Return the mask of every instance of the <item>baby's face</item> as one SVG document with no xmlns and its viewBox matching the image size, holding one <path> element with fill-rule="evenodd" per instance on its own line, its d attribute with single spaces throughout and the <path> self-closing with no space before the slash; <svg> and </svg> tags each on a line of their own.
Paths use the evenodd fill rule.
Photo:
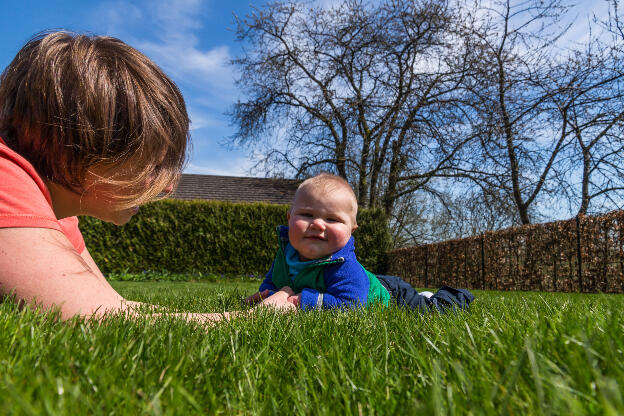
<svg viewBox="0 0 624 416">
<path fill-rule="evenodd" d="M 310 189 L 305 191 L 298 191 L 293 204 L 288 214 L 289 236 L 290 243 L 298 252 L 302 261 L 323 258 L 335 252 L 345 246 L 356 227 L 352 197 L 346 192 L 337 189 L 327 194 L 318 190 Z"/>
</svg>

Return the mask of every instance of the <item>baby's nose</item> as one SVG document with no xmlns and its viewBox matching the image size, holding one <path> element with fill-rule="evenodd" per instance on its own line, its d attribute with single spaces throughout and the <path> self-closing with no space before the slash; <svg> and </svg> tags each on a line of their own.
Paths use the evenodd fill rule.
<svg viewBox="0 0 624 416">
<path fill-rule="evenodd" d="M 319 218 L 315 218 L 312 222 L 312 225 L 319 229 L 323 229 L 325 228 L 325 224 L 323 220 Z"/>
</svg>

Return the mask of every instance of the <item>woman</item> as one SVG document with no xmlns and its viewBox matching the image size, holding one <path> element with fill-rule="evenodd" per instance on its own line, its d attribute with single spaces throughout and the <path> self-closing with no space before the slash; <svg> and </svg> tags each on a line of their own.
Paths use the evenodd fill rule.
<svg viewBox="0 0 624 416">
<path fill-rule="evenodd" d="M 22 48 L 0 77 L 0 295 L 12 294 L 22 303 L 43 308 L 60 307 L 62 320 L 74 316 L 101 317 L 108 313 L 123 312 L 134 314 L 139 303 L 126 300 L 110 286 L 91 257 L 78 228 L 77 215 L 87 215 L 120 225 L 129 221 L 142 204 L 170 191 L 177 180 L 184 162 L 189 136 L 189 121 L 183 97 L 174 83 L 149 59 L 133 48 L 114 38 L 56 32 L 36 36 Z M 227 314 L 182 314 L 188 319 L 203 322 L 227 318 Z M 270 304 L 285 296 L 281 294 L 266 303 Z"/>
</svg>

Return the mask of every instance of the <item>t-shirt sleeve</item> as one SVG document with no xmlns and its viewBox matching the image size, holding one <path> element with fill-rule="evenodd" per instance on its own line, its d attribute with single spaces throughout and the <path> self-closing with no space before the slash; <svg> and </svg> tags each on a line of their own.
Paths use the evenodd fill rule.
<svg viewBox="0 0 624 416">
<path fill-rule="evenodd" d="M 78 252 L 82 252 L 85 246 L 83 238 L 78 227 L 78 219 L 74 216 L 58 221 L 55 216 L 45 186 L 39 177 L 35 178 L 21 166 L 14 161 L 4 152 L 0 150 L 0 228 L 19 227 L 46 228 L 53 229 L 63 232 Z"/>
<path fill-rule="evenodd" d="M 58 221 L 62 229 L 62 231 L 67 237 L 70 242 L 74 247 L 78 253 L 82 253 L 85 248 L 85 244 L 83 236 L 79 228 L 79 222 L 78 218 L 74 216 L 62 219 Z"/>
</svg>

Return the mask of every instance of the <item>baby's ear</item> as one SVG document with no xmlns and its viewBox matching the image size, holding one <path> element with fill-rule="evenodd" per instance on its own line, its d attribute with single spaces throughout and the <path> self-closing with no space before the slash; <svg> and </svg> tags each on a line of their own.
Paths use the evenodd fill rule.
<svg viewBox="0 0 624 416">
<path fill-rule="evenodd" d="M 287 221 L 290 221 L 291 213 L 292 208 L 289 208 L 287 212 Z"/>
<path fill-rule="evenodd" d="M 351 232 L 353 233 L 358 227 L 357 223 L 356 225 L 355 223 L 352 227 Z"/>
</svg>

